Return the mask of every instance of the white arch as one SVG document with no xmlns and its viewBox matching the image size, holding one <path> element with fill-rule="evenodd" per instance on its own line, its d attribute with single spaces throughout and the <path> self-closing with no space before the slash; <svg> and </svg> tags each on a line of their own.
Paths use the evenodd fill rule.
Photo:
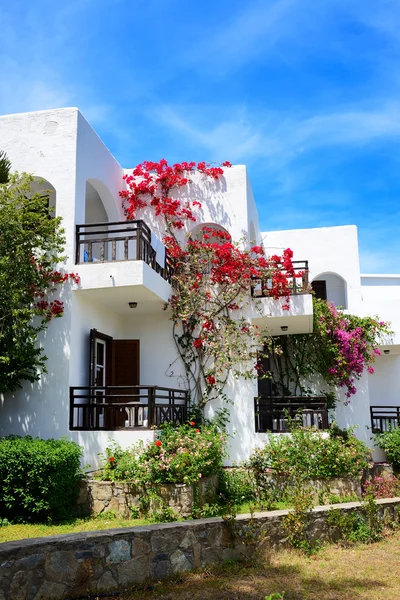
<svg viewBox="0 0 400 600">
<path fill-rule="evenodd" d="M 43 192 L 48 195 L 48 204 L 50 211 L 51 216 L 56 216 L 56 188 L 46 179 L 40 176 L 35 175 L 34 180 L 31 185 L 32 192 Z"/>
<path fill-rule="evenodd" d="M 221 231 L 227 234 L 231 238 L 230 234 L 225 228 L 220 225 L 216 223 L 210 222 L 202 223 L 195 226 L 189 233 L 189 237 L 194 240 L 203 241 L 204 239 L 204 233 L 203 228 L 209 228 L 216 231 Z M 206 241 L 217 242 L 221 242 L 220 238 L 216 236 L 212 236 L 212 234 L 208 234 L 210 237 L 210 239 Z"/>
<path fill-rule="evenodd" d="M 337 273 L 329 271 L 326 271 L 313 278 L 312 282 L 317 281 L 326 281 L 327 300 L 334 303 L 338 307 L 346 309 L 348 307 L 347 288 L 347 282 L 342 276 Z"/>
<path fill-rule="evenodd" d="M 101 180 L 94 178 L 89 178 L 86 182 L 85 205 L 85 223 L 119 221 L 119 216 L 115 200 L 109 189 Z"/>
</svg>

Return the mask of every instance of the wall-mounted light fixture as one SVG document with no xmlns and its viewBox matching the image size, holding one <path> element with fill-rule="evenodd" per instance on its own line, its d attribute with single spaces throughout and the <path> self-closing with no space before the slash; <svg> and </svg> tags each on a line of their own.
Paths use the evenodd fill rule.
<svg viewBox="0 0 400 600">
<path fill-rule="evenodd" d="M 388 354 L 391 352 L 389 351 L 391 350 L 387 349 L 385 351 L 384 349 L 384 354 Z"/>
<path fill-rule="evenodd" d="M 130 308 L 132 309 L 137 307 L 138 303 L 136 302 L 130 302 L 128 303 Z"/>
<path fill-rule="evenodd" d="M 281 330 L 284 332 L 288 331 L 288 326 L 281 326 Z"/>
</svg>

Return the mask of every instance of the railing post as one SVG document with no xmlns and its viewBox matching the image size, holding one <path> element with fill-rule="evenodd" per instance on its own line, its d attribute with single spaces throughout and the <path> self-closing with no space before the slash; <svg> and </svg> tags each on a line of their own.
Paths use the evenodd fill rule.
<svg viewBox="0 0 400 600">
<path fill-rule="evenodd" d="M 80 226 L 76 224 L 75 244 L 76 242 L 75 257 L 75 264 L 80 264 Z"/>
<path fill-rule="evenodd" d="M 74 424 L 74 391 L 73 393 L 74 388 L 70 387 L 70 408 L 69 423 L 69 427 L 70 431 L 73 430 Z"/>
<path fill-rule="evenodd" d="M 259 425 L 258 420 L 259 422 L 258 407 L 258 401 L 257 397 L 254 397 L 254 408 L 255 426 L 255 432 L 259 432 Z"/>
<path fill-rule="evenodd" d="M 308 278 L 309 273 L 308 266 L 308 261 L 305 261 L 305 269 L 304 274 L 302 279 L 303 281 L 303 292 L 306 292 L 308 288 L 308 283 L 309 285 Z"/>
<path fill-rule="evenodd" d="M 141 222 L 139 221 L 137 222 L 136 239 L 137 248 L 136 251 L 136 260 L 142 260 L 142 253 L 141 249 L 142 245 L 142 235 Z"/>
<path fill-rule="evenodd" d="M 150 429 L 154 424 L 157 425 L 157 423 L 154 423 L 155 419 L 155 414 L 154 416 L 155 408 L 155 388 L 153 387 L 149 387 L 148 390 L 148 424 Z"/>
</svg>

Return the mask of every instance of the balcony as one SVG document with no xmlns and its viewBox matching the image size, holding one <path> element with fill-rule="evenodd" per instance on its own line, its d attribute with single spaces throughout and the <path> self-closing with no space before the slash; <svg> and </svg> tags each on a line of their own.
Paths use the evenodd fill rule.
<svg viewBox="0 0 400 600">
<path fill-rule="evenodd" d="M 400 426 L 400 407 L 396 406 L 371 406 L 370 409 L 372 433 L 383 433 L 391 429 L 396 428 Z"/>
<path fill-rule="evenodd" d="M 97 263 L 113 263 L 121 261 L 143 261 L 164 279 L 170 283 L 173 271 L 172 262 L 163 244 L 151 231 L 143 220 L 129 221 L 84 224 L 76 225 L 76 264 Z"/>
<path fill-rule="evenodd" d="M 157 386 L 108 386 L 102 387 L 76 386 L 70 388 L 70 430 L 91 431 L 142 430 L 147 430 L 154 426 L 158 427 L 162 424 L 167 422 L 177 425 L 184 424 L 187 420 L 188 394 L 186 390 L 166 388 Z"/>
<path fill-rule="evenodd" d="M 293 295 L 309 294 L 309 280 L 308 276 L 309 272 L 308 265 L 308 261 L 293 261 L 294 270 L 298 275 L 298 277 L 289 278 L 290 294 Z M 253 278 L 251 292 L 253 297 L 258 298 L 267 298 L 271 297 L 270 291 L 272 286 L 272 281 L 262 281 L 261 279 Z"/>
<path fill-rule="evenodd" d="M 256 433 L 284 433 L 289 431 L 288 418 L 295 419 L 304 427 L 311 427 L 320 430 L 328 429 L 328 414 L 326 396 L 289 396 L 287 397 L 258 397 L 254 398 L 255 429 Z"/>
<path fill-rule="evenodd" d="M 294 269 L 298 276 L 289 278 L 290 297 L 286 311 L 286 298 L 274 299 L 271 295 L 272 281 L 262 281 L 256 278 L 253 279 L 251 292 L 254 300 L 249 316 L 253 323 L 262 329 L 267 328 L 272 336 L 296 334 L 313 333 L 313 311 L 312 296 L 309 289 L 309 280 L 308 261 L 293 261 Z"/>
</svg>

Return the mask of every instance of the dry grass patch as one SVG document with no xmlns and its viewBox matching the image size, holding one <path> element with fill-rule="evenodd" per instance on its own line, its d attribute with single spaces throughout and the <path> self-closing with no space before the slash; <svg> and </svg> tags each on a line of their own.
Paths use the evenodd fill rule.
<svg viewBox="0 0 400 600">
<path fill-rule="evenodd" d="M 284 600 L 400 600 L 400 532 L 376 544 L 355 546 L 348 549 L 330 545 L 314 556 L 306 557 L 294 551 L 281 551 L 266 558 L 264 565 L 252 566 L 241 564 L 229 564 L 210 568 L 202 572 L 186 574 L 175 581 L 153 584 L 153 588 L 148 590 L 140 590 L 118 597 L 124 600 L 204 600 L 262 600 L 271 593 L 285 592 Z"/>
</svg>

